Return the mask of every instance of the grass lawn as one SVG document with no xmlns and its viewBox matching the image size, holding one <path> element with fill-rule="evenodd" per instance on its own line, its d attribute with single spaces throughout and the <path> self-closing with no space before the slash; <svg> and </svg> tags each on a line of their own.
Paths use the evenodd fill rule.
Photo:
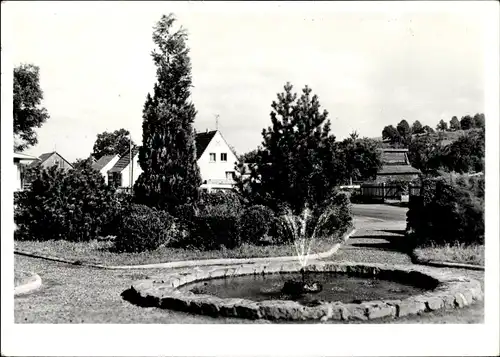
<svg viewBox="0 0 500 357">
<path fill-rule="evenodd" d="M 154 251 L 138 253 L 116 253 L 109 250 L 113 245 L 113 241 L 104 241 L 94 240 L 89 242 L 77 243 L 59 240 L 51 241 L 15 241 L 15 249 L 33 253 L 72 260 L 77 260 L 82 262 L 97 263 L 104 265 L 136 265 L 171 262 L 175 261 L 228 258 L 270 257 L 279 256 L 292 256 L 296 255 L 294 244 L 280 245 L 258 246 L 245 244 L 238 248 L 234 249 L 222 249 L 207 251 L 200 251 L 184 249 L 161 247 Z M 311 247 L 311 253 L 317 253 L 326 251 L 332 248 L 334 242 L 330 240 L 316 240 Z"/>
<path fill-rule="evenodd" d="M 468 246 L 456 244 L 452 245 L 448 245 L 442 246 L 433 246 L 420 248 L 416 248 L 414 251 L 415 256 L 420 260 L 425 261 L 436 261 L 460 263 L 480 265 L 484 265 L 484 245 L 476 245 Z"/>
</svg>

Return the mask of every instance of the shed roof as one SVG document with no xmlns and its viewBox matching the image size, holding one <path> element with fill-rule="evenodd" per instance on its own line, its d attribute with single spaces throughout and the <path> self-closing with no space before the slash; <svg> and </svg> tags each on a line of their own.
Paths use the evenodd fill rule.
<svg viewBox="0 0 500 357">
<path fill-rule="evenodd" d="M 127 154 L 123 154 L 119 160 L 116 163 L 108 172 L 109 173 L 120 172 L 128 166 L 130 162 L 130 156 L 135 157 L 138 153 L 140 149 L 140 146 L 135 146 L 132 150 L 132 155 Z"/>
</svg>

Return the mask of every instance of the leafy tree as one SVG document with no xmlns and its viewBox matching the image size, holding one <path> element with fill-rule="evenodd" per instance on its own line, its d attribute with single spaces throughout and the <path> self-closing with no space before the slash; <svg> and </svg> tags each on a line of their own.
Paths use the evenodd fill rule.
<svg viewBox="0 0 500 357">
<path fill-rule="evenodd" d="M 437 138 L 427 135 L 415 138 L 410 144 L 408 150 L 408 157 L 412 166 L 420 170 L 424 173 L 428 173 L 439 169 L 445 166 L 443 155 L 443 150 Z"/>
<path fill-rule="evenodd" d="M 264 204 L 276 210 L 283 204 L 289 206 L 294 212 L 300 212 L 306 204 L 314 206 L 332 194 L 334 188 L 342 179 L 339 173 L 337 155 L 335 145 L 335 137 L 330 134 L 330 123 L 327 119 L 328 114 L 326 110 L 321 111 L 317 95 L 311 95 L 311 89 L 306 86 L 302 91 L 302 95 L 298 99 L 296 93 L 292 93 L 293 86 L 288 82 L 284 87 L 284 92 L 277 94 L 278 100 L 272 102 L 271 120 L 273 125 L 262 131 L 263 140 L 262 149 L 258 154 L 256 160 L 256 165 L 252 166 L 249 178 L 238 183 L 240 190 L 244 184 L 248 184 L 253 203 Z"/>
<path fill-rule="evenodd" d="M 92 167 L 93 162 L 94 162 L 92 157 L 89 157 L 85 159 L 76 159 L 75 162 L 72 163 L 73 168 L 77 170 L 91 169 Z"/>
<path fill-rule="evenodd" d="M 429 125 L 425 125 L 422 129 L 422 132 L 428 134 L 433 134 L 435 132 L 433 128 L 432 129 Z"/>
<path fill-rule="evenodd" d="M 439 131 L 447 131 L 448 129 L 448 125 L 445 121 L 441 119 L 436 128 Z"/>
<path fill-rule="evenodd" d="M 153 41 L 157 48 L 151 53 L 157 69 L 157 82 L 154 87 L 153 96 L 148 93 L 143 112 L 143 145 L 139 153 L 139 162 L 143 171 L 136 182 L 134 188 L 135 196 L 137 201 L 146 205 L 174 212 L 179 205 L 192 203 L 197 200 L 201 179 L 196 159 L 195 138 L 193 124 L 196 114 L 195 106 L 190 100 L 190 89 L 192 85 L 191 66 L 189 55 L 189 49 L 186 44 L 187 34 L 183 28 L 174 29 L 175 15 L 162 16 L 154 28 Z"/>
<path fill-rule="evenodd" d="M 40 86 L 39 79 L 39 67 L 31 64 L 23 64 L 14 68 L 13 79 L 13 112 L 14 148 L 15 151 L 22 151 L 31 146 L 36 145 L 38 141 L 34 128 L 40 128 L 46 121 L 49 117 L 47 110 L 41 104 L 43 97 L 43 92 Z"/>
<path fill-rule="evenodd" d="M 473 127 L 478 128 L 484 128 L 485 126 L 485 115 L 482 113 L 476 113 L 473 118 Z"/>
<path fill-rule="evenodd" d="M 484 161 L 485 157 L 485 135 L 484 131 L 474 131 L 466 135 L 463 135 L 457 140 L 450 144 L 446 148 L 446 156 L 445 160 L 448 170 L 460 173 L 475 172 L 479 172 L 484 171 L 485 165 Z"/>
<path fill-rule="evenodd" d="M 467 116 L 462 117 L 460 121 L 460 128 L 463 130 L 468 130 L 472 128 L 473 126 L 473 118 L 469 115 L 465 115 Z"/>
<path fill-rule="evenodd" d="M 401 142 L 404 146 L 408 146 L 408 145 L 411 140 L 411 130 L 409 125 L 407 121 L 403 119 L 398 124 L 396 128 L 401 138 Z"/>
<path fill-rule="evenodd" d="M 343 170 L 347 178 L 357 181 L 363 181 L 373 179 L 375 178 L 378 170 L 382 164 L 377 142 L 371 139 L 366 138 L 358 139 L 354 139 L 352 136 L 337 144 L 337 149 L 338 153 L 337 158 L 344 166 Z"/>
<path fill-rule="evenodd" d="M 414 134 L 419 134 L 424 133 L 424 130 L 422 125 L 417 119 L 413 124 L 411 128 L 411 133 Z"/>
<path fill-rule="evenodd" d="M 93 148 L 93 152 L 92 156 L 97 160 L 106 155 L 119 155 L 124 153 L 128 151 L 130 146 L 135 146 L 135 144 L 130 138 L 130 132 L 122 128 L 113 132 L 105 132 L 98 134 L 95 142 Z"/>
<path fill-rule="evenodd" d="M 462 129 L 461 128 L 460 122 L 456 116 L 453 116 L 451 120 L 450 121 L 450 130 L 454 131 Z"/>
<path fill-rule="evenodd" d="M 391 145 L 392 144 L 398 143 L 402 140 L 398 131 L 393 125 L 388 125 L 390 126 L 385 126 L 382 132 L 382 137 L 385 141 L 386 139 L 390 140 Z"/>
<path fill-rule="evenodd" d="M 240 161 L 244 163 L 253 163 L 255 162 L 260 149 L 258 148 L 257 148 L 241 155 L 240 154 L 239 161 Z"/>
</svg>

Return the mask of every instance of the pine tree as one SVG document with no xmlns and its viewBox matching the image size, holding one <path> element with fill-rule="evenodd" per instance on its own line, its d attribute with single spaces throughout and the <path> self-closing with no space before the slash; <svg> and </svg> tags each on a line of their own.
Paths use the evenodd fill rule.
<svg viewBox="0 0 500 357">
<path fill-rule="evenodd" d="M 449 125 L 450 130 L 455 131 L 455 130 L 459 130 L 461 129 L 459 120 L 458 119 L 456 116 L 453 116 L 450 121 L 450 127 Z"/>
<path fill-rule="evenodd" d="M 439 131 L 447 131 L 448 129 L 448 125 L 442 118 L 438 124 L 436 129 Z"/>
<path fill-rule="evenodd" d="M 154 28 L 153 38 L 156 48 L 152 53 L 153 60 L 157 68 L 157 82 L 154 87 L 153 95 L 148 94 L 146 100 L 143 111 L 143 144 L 139 153 L 139 162 L 143 171 L 133 187 L 137 202 L 173 212 L 178 205 L 189 203 L 196 201 L 201 180 L 196 159 L 195 135 L 193 127 L 196 111 L 194 106 L 190 99 L 190 89 L 192 81 L 189 49 L 186 44 L 187 34 L 183 27 L 174 31 L 173 26 L 176 20 L 173 14 L 164 15 Z"/>
<path fill-rule="evenodd" d="M 262 148 L 258 153 L 250 177 L 250 189 L 254 199 L 275 208 L 282 204 L 286 204 L 296 212 L 300 212 L 306 203 L 313 207 L 328 197 L 339 180 L 336 169 L 337 161 L 335 157 L 335 137 L 330 134 L 330 123 L 327 119 L 327 110 L 321 112 L 318 97 L 311 94 L 311 89 L 306 86 L 303 90 L 301 96 L 297 100 L 297 94 L 292 93 L 293 86 L 288 82 L 284 87 L 285 91 L 277 95 L 278 101 L 273 102 L 271 116 L 272 125 L 262 132 L 263 139 Z"/>
</svg>

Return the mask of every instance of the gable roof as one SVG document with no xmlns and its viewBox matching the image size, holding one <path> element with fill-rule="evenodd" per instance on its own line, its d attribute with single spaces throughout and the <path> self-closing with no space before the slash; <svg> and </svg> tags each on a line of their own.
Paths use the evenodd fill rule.
<svg viewBox="0 0 500 357">
<path fill-rule="evenodd" d="M 102 170 L 116 155 L 107 155 L 103 156 L 98 160 L 92 164 L 92 168 L 98 171 Z"/>
<path fill-rule="evenodd" d="M 47 153 L 45 153 L 40 155 L 38 159 L 38 161 L 34 161 L 29 164 L 28 167 L 31 168 L 37 167 L 42 164 L 48 159 L 54 155 L 57 155 L 63 160 L 71 167 L 73 167 L 74 166 L 65 159 L 58 153 L 55 151 Z"/>
<path fill-rule="evenodd" d="M 130 161 L 130 154 L 128 152 L 124 153 L 111 169 L 107 172 L 110 173 L 118 173 L 122 171 L 129 165 Z M 132 150 L 132 158 L 133 158 L 139 153 L 140 147 L 141 146 L 135 146 Z"/>
<path fill-rule="evenodd" d="M 203 133 L 197 133 L 195 139 L 196 148 L 197 160 L 200 158 L 215 135 L 217 131 L 218 130 L 213 130 L 215 131 L 210 131 Z"/>
<path fill-rule="evenodd" d="M 39 159 L 33 156 L 21 153 L 15 152 L 14 153 L 14 160 L 36 160 L 34 161 L 39 160 Z"/>
<path fill-rule="evenodd" d="M 377 173 L 377 175 L 386 175 L 409 174 L 420 174 L 421 171 L 411 166 L 407 155 L 408 149 L 400 149 L 389 148 L 385 149 L 381 149 L 381 156 L 382 166 Z"/>
</svg>

